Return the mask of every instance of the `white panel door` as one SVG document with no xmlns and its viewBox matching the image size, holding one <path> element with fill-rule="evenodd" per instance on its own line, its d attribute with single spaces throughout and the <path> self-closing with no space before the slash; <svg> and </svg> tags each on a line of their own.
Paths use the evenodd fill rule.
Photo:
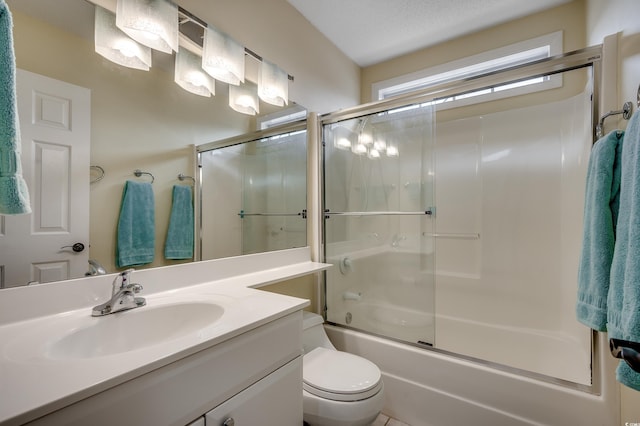
<svg viewBox="0 0 640 426">
<path fill-rule="evenodd" d="M 22 156 L 23 174 L 29 188 L 33 213 L 29 215 L 11 216 L 0 216 L 0 287 L 11 287 L 34 282 L 42 283 L 80 277 L 87 271 L 89 240 L 89 172 L 90 138 L 90 90 L 22 70 L 17 70 L 17 85 L 18 109 L 22 139 Z"/>
</svg>

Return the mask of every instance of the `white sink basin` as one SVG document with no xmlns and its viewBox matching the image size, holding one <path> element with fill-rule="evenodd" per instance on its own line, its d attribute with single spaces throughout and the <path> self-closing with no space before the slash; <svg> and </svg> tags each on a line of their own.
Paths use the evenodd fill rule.
<svg viewBox="0 0 640 426">
<path fill-rule="evenodd" d="M 131 351 L 154 345 L 184 336 L 210 326 L 219 320 L 225 311 L 223 307 L 215 303 L 197 302 L 186 302 L 182 303 L 147 306 L 100 317 L 91 317 L 88 324 L 72 329 L 59 338 L 52 341 L 47 351 L 49 357 L 58 359 L 69 358 L 92 358 Z"/>
</svg>

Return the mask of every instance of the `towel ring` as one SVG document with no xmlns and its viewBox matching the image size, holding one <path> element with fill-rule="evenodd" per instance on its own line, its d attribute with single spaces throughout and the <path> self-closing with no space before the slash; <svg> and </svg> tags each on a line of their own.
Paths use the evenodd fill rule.
<svg viewBox="0 0 640 426">
<path fill-rule="evenodd" d="M 143 174 L 151 177 L 151 183 L 154 183 L 155 178 L 154 175 L 149 172 L 142 171 L 138 169 L 134 170 L 134 175 L 137 177 L 141 177 Z"/>
<path fill-rule="evenodd" d="M 97 182 L 104 178 L 105 174 L 105 170 L 100 166 L 96 165 L 90 165 L 90 170 L 94 170 L 98 171 L 99 175 L 96 177 L 90 180 L 91 185 L 92 184 Z"/>
<path fill-rule="evenodd" d="M 187 179 L 191 179 L 195 185 L 195 178 L 190 176 L 187 176 L 182 173 L 181 173 L 177 176 L 180 181 L 183 181 Z"/>
</svg>

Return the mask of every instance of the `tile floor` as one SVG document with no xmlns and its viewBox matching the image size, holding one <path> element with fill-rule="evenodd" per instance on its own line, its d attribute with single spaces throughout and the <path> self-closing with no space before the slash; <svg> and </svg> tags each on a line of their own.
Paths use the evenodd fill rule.
<svg viewBox="0 0 640 426">
<path fill-rule="evenodd" d="M 411 426 L 407 424 L 392 418 L 382 413 L 376 418 L 376 419 L 371 426 Z"/>
</svg>

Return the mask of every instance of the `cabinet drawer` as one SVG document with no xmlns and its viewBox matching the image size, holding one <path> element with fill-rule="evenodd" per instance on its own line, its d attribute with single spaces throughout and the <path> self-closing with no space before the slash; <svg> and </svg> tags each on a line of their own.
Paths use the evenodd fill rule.
<svg viewBox="0 0 640 426">
<path fill-rule="evenodd" d="M 302 403 L 302 357 L 300 356 L 241 392 L 205 415 L 205 426 L 253 426 L 257 425 L 266 426 L 287 426 L 302 425 L 303 421 Z"/>
</svg>

